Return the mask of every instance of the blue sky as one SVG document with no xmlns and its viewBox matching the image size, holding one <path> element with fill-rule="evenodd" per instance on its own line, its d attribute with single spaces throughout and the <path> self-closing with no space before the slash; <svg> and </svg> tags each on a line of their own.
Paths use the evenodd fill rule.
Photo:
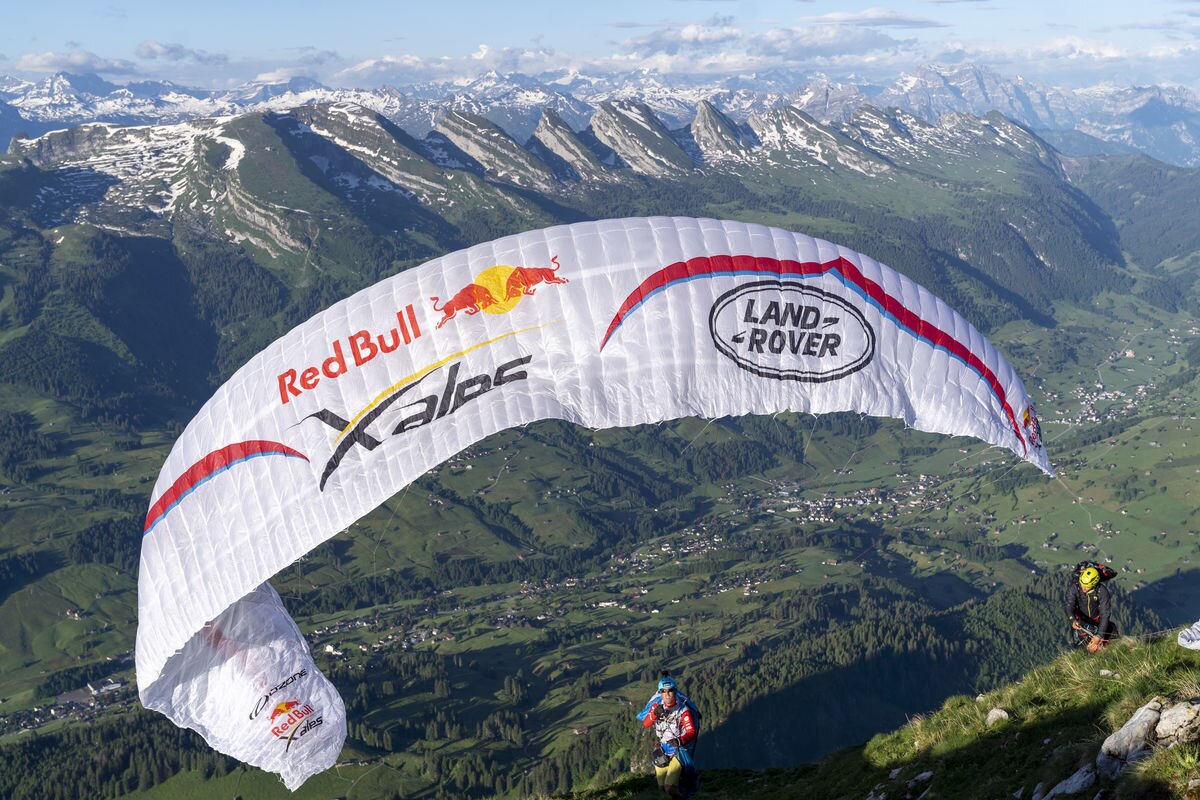
<svg viewBox="0 0 1200 800">
<path fill-rule="evenodd" d="M 381 84 L 468 77 L 490 69 L 536 73 L 551 69 L 591 73 L 647 67 L 664 72 L 723 75 L 783 68 L 867 80 L 888 80 L 920 64 L 970 61 L 1041 82 L 1074 88 L 1099 83 L 1174 83 L 1200 90 L 1200 0 L 1140 0 L 1133 2 L 1058 0 L 915 0 L 858 4 L 817 0 L 604 0 L 600 2 L 525 0 L 466 2 L 419 0 L 262 3 L 216 0 L 200 3 L 59 0 L 52 3 L 13 3 L 3 13 L 0 29 L 0 72 L 32 79 L 57 71 L 95 72 L 118 83 L 144 79 L 163 79 L 215 89 L 252 80 L 307 75 L 330 85 L 371 88 Z"/>
</svg>

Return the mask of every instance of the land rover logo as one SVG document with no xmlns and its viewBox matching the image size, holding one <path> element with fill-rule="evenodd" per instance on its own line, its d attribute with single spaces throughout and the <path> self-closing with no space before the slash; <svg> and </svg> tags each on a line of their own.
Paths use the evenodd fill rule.
<svg viewBox="0 0 1200 800">
<path fill-rule="evenodd" d="M 837 380 L 860 370 L 872 360 L 875 348 L 875 333 L 860 311 L 843 299 L 815 288 L 791 282 L 763 281 L 740 286 L 722 295 L 710 310 L 710 332 L 716 348 L 742 368 L 759 376 L 813 383 Z"/>
</svg>

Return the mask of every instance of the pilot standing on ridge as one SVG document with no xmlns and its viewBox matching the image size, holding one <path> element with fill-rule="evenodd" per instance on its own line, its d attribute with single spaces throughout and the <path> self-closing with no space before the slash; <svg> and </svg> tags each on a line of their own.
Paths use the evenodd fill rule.
<svg viewBox="0 0 1200 800">
<path fill-rule="evenodd" d="M 647 712 L 641 717 L 643 726 L 647 728 L 653 727 L 658 741 L 653 752 L 653 759 L 658 786 L 673 800 L 680 800 L 693 794 L 681 785 L 685 770 L 685 760 L 690 767 L 688 778 L 694 778 L 695 771 L 687 746 L 695 740 L 698 732 L 696 721 L 689 703 L 683 702 L 680 698 L 675 680 L 667 674 L 658 682 L 658 696 L 652 699 Z"/>
<path fill-rule="evenodd" d="M 1065 611 L 1074 633 L 1076 645 L 1085 645 L 1089 653 L 1095 653 L 1107 645 L 1110 640 L 1117 637 L 1117 629 L 1111 617 L 1112 606 L 1111 593 L 1103 581 L 1116 573 L 1106 565 L 1083 562 L 1074 570 L 1078 580 L 1072 580 L 1067 589 L 1064 600 Z"/>
</svg>

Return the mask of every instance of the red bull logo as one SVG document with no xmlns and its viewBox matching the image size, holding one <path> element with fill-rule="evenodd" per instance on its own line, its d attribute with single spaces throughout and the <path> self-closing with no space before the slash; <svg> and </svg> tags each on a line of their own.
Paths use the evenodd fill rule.
<svg viewBox="0 0 1200 800">
<path fill-rule="evenodd" d="M 250 721 L 256 719 L 261 714 L 271 709 L 270 721 L 274 721 L 280 714 L 286 714 L 298 704 L 292 701 L 281 702 L 272 707 L 272 698 L 283 690 L 304 679 L 308 676 L 307 669 L 301 669 L 273 686 L 258 698 L 253 710 L 249 716 Z"/>
<path fill-rule="evenodd" d="M 272 716 L 270 722 L 272 735 L 281 738 L 287 738 L 289 734 L 301 722 L 315 713 L 315 709 L 310 704 L 302 704 L 297 701 L 286 701 L 278 704 L 272 712 Z"/>
<path fill-rule="evenodd" d="M 534 295 L 538 286 L 542 284 L 567 284 L 568 279 L 557 274 L 560 266 L 556 255 L 550 259 L 554 267 L 525 267 L 506 265 L 496 265 L 481 272 L 468 284 L 443 303 L 437 295 L 431 298 L 435 311 L 444 315 L 435 327 L 440 328 L 460 312 L 472 317 L 481 311 L 491 314 L 505 314 L 512 310 L 525 297 Z"/>
<path fill-rule="evenodd" d="M 275 706 L 272 711 L 270 717 L 270 723 L 273 724 L 278 717 L 286 715 L 301 704 L 297 701 L 282 701 Z"/>
<path fill-rule="evenodd" d="M 1022 422 L 1023 427 L 1030 445 L 1036 448 L 1039 448 L 1043 445 L 1040 424 L 1035 410 L 1033 406 L 1028 406 L 1024 412 Z"/>
</svg>

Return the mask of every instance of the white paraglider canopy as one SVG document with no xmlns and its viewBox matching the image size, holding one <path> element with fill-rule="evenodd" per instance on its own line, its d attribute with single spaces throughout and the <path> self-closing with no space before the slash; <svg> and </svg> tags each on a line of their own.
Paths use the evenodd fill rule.
<svg viewBox="0 0 1200 800">
<path fill-rule="evenodd" d="M 581 223 L 511 236 L 444 256 L 369 287 L 308 320 L 252 358 L 204 406 L 169 454 L 154 490 L 141 555 L 137 668 L 142 703 L 203 735 L 216 749 L 280 774 L 291 789 L 335 762 L 346 734 L 345 709 L 337 692 L 320 672 L 268 578 L 464 447 L 503 429 L 553 417 L 596 429 L 694 416 L 851 411 L 899 419 L 920 430 L 975 437 L 1007 449 L 1052 476 L 1032 401 L 1012 368 L 977 330 L 928 290 L 865 255 L 797 233 L 737 222 L 648 217 Z"/>
</svg>

